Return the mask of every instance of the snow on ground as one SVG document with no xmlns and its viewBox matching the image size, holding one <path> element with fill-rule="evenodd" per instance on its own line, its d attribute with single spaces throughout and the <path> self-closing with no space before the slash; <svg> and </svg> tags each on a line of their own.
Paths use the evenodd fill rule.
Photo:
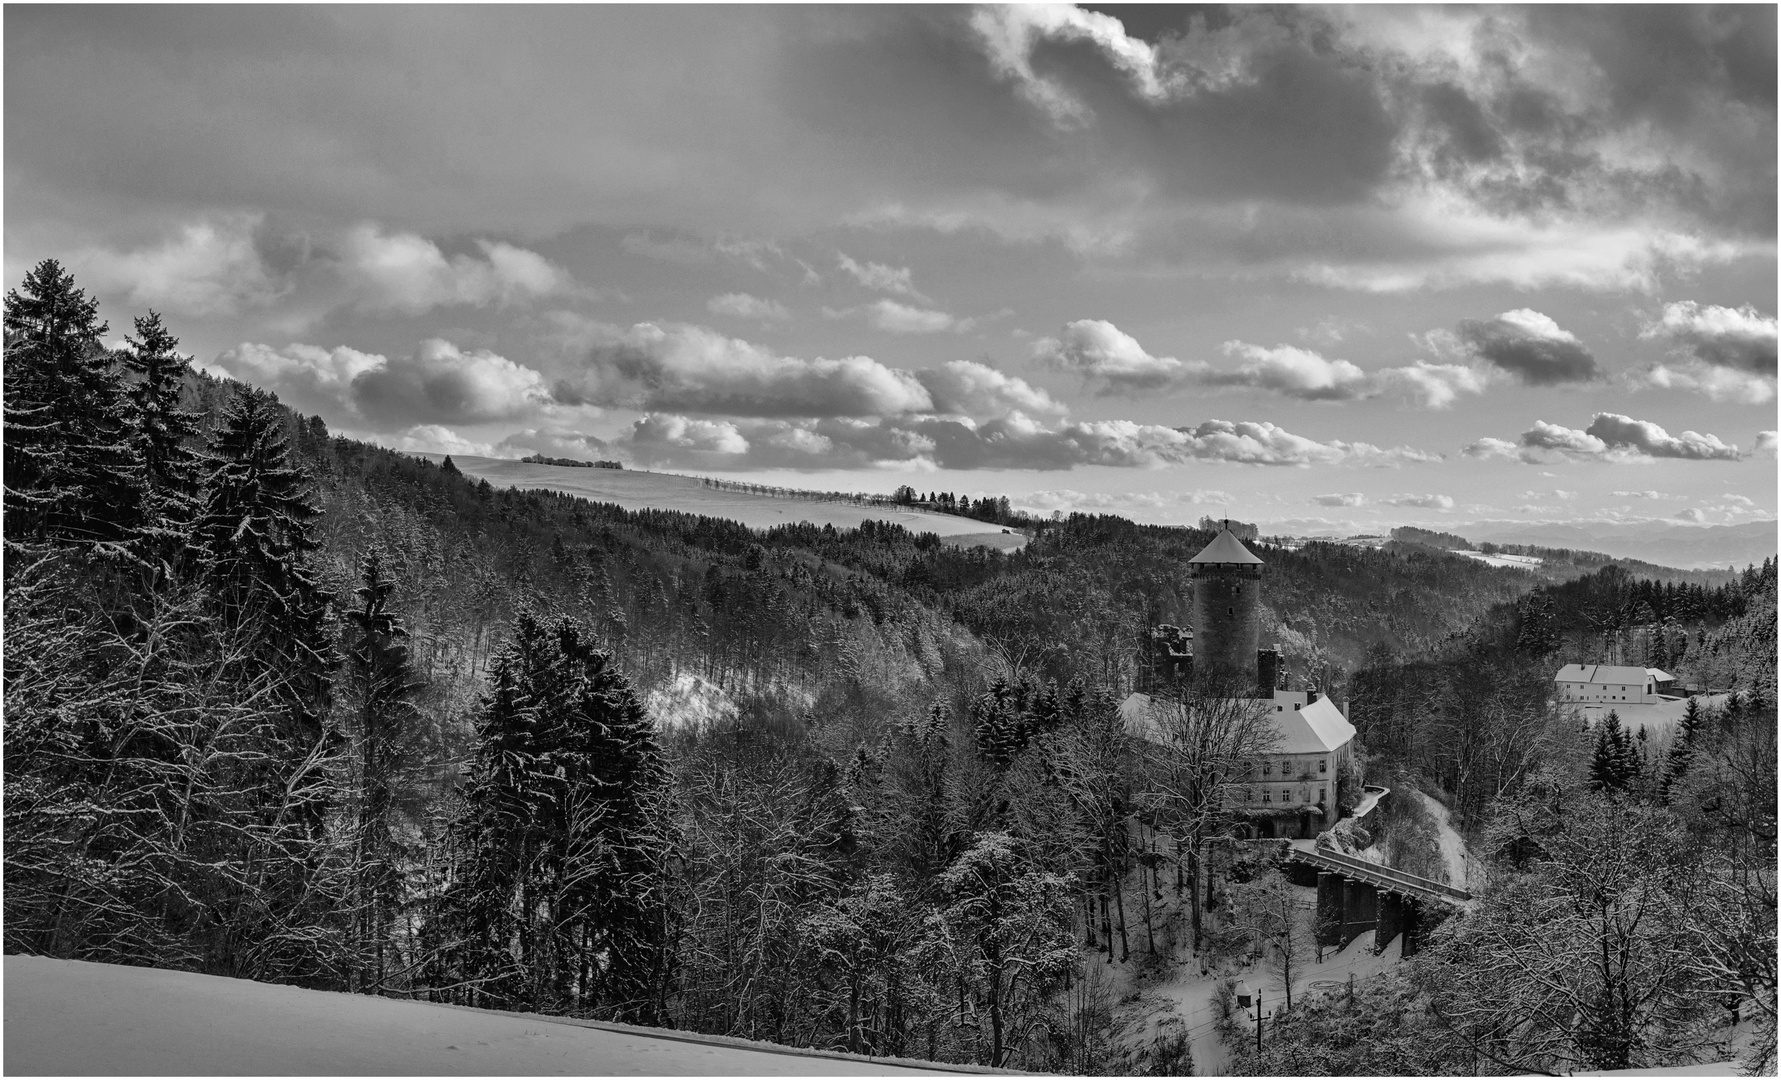
<svg viewBox="0 0 1781 1080">
<path fill-rule="evenodd" d="M 1414 795 L 1420 799 L 1437 826 L 1440 848 L 1448 875 L 1448 883 L 1460 889 L 1468 889 L 1469 860 L 1464 840 L 1451 824 L 1448 808 L 1422 791 L 1413 791 Z"/>
<path fill-rule="evenodd" d="M 1653 703 L 1591 703 L 1584 705 L 1571 704 L 1567 707 L 1582 714 L 1586 721 L 1592 724 L 1605 718 L 1608 711 L 1616 711 L 1623 729 L 1636 736 L 1639 730 L 1646 730 L 1648 738 L 1664 736 L 1674 731 L 1687 708 L 1688 698 L 1661 698 Z M 1722 708 L 1730 695 L 1724 694 L 1701 694 L 1696 699 L 1704 710 Z"/>
<path fill-rule="evenodd" d="M 1483 552 L 1456 550 L 1450 553 L 1468 557 L 1494 567 L 1532 570 L 1542 565 L 1544 560 L 1537 557 L 1521 555 L 1503 554 L 1488 555 Z"/>
<path fill-rule="evenodd" d="M 650 509 L 671 510 L 731 520 L 759 530 L 801 521 L 844 529 L 856 528 L 867 520 L 896 523 L 915 533 L 934 533 L 949 543 L 1014 550 L 1025 544 L 1025 535 L 964 517 L 900 508 L 870 506 L 812 498 L 765 495 L 706 487 L 700 478 L 669 473 L 545 465 L 514 460 L 453 455 L 453 463 L 470 479 L 486 479 L 493 487 L 550 490 L 621 506 L 628 510 Z M 443 455 L 423 454 L 428 460 L 441 461 Z"/>
<path fill-rule="evenodd" d="M 812 1053 L 764 1044 L 528 1015 L 494 1013 L 419 1002 L 324 992 L 189 973 L 14 955 L 4 957 L 4 1072 L 9 1075 L 877 1075 L 975 1070 Z"/>
</svg>

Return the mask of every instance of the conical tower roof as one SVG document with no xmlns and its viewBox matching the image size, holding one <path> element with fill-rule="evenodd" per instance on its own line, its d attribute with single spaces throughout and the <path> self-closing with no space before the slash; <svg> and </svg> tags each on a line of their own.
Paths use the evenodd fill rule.
<svg viewBox="0 0 1781 1080">
<path fill-rule="evenodd" d="M 1207 547 L 1188 561 L 1194 564 L 1212 563 L 1217 564 L 1263 564 L 1262 560 L 1251 552 L 1228 528 L 1223 528 Z"/>
</svg>

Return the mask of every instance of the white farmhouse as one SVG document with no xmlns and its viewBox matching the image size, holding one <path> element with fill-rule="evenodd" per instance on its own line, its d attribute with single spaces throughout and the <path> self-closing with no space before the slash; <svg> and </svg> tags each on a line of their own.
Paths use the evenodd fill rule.
<svg viewBox="0 0 1781 1080">
<path fill-rule="evenodd" d="M 1555 697 L 1560 705 L 1597 705 L 1654 704 L 1673 687 L 1674 677 L 1656 668 L 1626 666 L 1567 664 L 1555 676 Z"/>
</svg>

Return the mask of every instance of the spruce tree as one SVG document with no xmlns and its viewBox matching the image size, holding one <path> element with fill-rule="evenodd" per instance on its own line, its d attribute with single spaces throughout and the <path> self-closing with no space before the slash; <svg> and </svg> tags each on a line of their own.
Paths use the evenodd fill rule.
<svg viewBox="0 0 1781 1080">
<path fill-rule="evenodd" d="M 481 988 L 475 1002 L 564 1012 L 602 1006 L 624 1016 L 647 1016 L 654 997 L 651 984 L 661 969 L 661 894 L 657 871 L 654 804 L 667 784 L 665 768 L 652 726 L 628 681 L 578 624 L 565 619 L 549 627 L 527 612 L 516 619 L 511 640 L 494 660 L 478 726 L 479 747 L 456 840 L 463 857 L 431 936 L 441 947 L 433 978 L 476 982 Z"/>
<path fill-rule="evenodd" d="M 1608 792 L 1620 792 L 1625 790 L 1638 774 L 1637 754 L 1621 725 L 1617 711 L 1611 710 L 1598 730 L 1590 765 L 1590 785 L 1592 789 Z"/>
<path fill-rule="evenodd" d="M 307 476 L 292 463 L 284 434 L 282 410 L 269 395 L 248 388 L 229 407 L 223 425 L 210 439 L 206 502 L 193 530 L 193 540 L 220 619 L 228 628 L 257 627 L 261 661 L 288 674 L 288 699 L 298 734 L 311 740 L 319 736 L 332 652 L 325 636 L 326 599 L 309 566 L 309 556 L 319 545 L 310 532 L 321 512 L 309 500 Z"/>
<path fill-rule="evenodd" d="M 414 787 L 423 752 L 422 717 L 413 699 L 421 684 L 411 669 L 406 630 L 388 604 L 395 585 L 386 577 L 382 553 L 374 550 L 361 559 L 357 606 L 346 613 L 346 691 L 351 700 L 351 733 L 355 741 L 354 900 L 355 953 L 366 970 L 352 988 L 384 989 L 388 975 L 388 956 L 394 921 L 403 897 L 402 863 L 412 853 L 398 835 L 401 810 L 415 810 L 421 794 Z"/>
<path fill-rule="evenodd" d="M 178 340 L 163 325 L 159 314 L 153 311 L 134 320 L 135 335 L 122 355 L 123 364 L 137 379 L 127 392 L 130 407 L 133 448 L 142 468 L 143 497 L 142 530 L 144 553 L 157 562 L 173 564 L 185 549 L 200 506 L 202 484 L 198 458 L 188 444 L 199 435 L 198 415 L 179 408 L 180 393 L 190 372 L 189 358 L 177 352 Z"/>
<path fill-rule="evenodd" d="M 101 342 L 109 327 L 98 318 L 97 302 L 85 294 L 55 260 L 45 260 L 27 274 L 20 290 L 8 290 L 4 304 L 5 511 L 7 541 L 43 540 L 91 546 L 101 554 L 122 556 L 140 521 L 140 463 L 132 452 L 123 391 L 110 355 Z"/>
<path fill-rule="evenodd" d="M 1688 701 L 1667 755 L 1660 784 L 1660 792 L 1666 801 L 1672 788 L 1685 776 L 1691 764 L 1706 721 L 1697 698 L 1690 697 Z"/>
</svg>

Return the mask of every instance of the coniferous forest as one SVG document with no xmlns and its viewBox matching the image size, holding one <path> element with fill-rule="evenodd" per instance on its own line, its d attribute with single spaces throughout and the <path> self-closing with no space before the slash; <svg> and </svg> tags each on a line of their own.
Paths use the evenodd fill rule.
<svg viewBox="0 0 1781 1080">
<path fill-rule="evenodd" d="M 1239 774 L 1241 755 L 1129 736 L 1118 705 L 1141 682 L 1148 627 L 1188 622 L 1187 561 L 1213 534 L 1086 515 L 1036 521 L 1018 553 L 951 546 L 893 525 L 748 527 L 670 511 L 630 511 L 545 492 L 500 491 L 440 464 L 339 437 L 259 390 L 197 372 L 156 313 L 132 314 L 121 349 L 95 302 L 52 260 L 5 294 L 4 943 L 8 952 L 180 969 L 324 989 L 655 1025 L 863 1053 L 1073 1073 L 1180 1073 L 1195 1069 L 1183 1035 L 1125 1039 L 1118 1014 L 1150 986 L 1246 953 L 1292 956 L 1292 937 L 1262 917 L 1285 886 L 1277 848 L 1234 843 L 1239 817 L 1215 792 Z M 1315 687 L 1347 706 L 1360 741 L 1347 805 L 1362 781 L 1395 789 L 1382 846 L 1406 871 L 1442 873 L 1415 791 L 1445 806 L 1476 859 L 1473 905 L 1445 920 L 1417 955 L 1346 992 L 1311 997 L 1277 1014 L 1262 1052 L 1230 1020 L 1232 1068 L 1257 1074 L 1498 1073 L 1683 1064 L 1740 1031 L 1755 1070 L 1775 1067 L 1776 563 L 1739 574 L 1636 575 L 1616 562 L 1560 581 L 1417 547 L 1256 546 L 1266 563 L 1264 639 L 1281 645 L 1294 687 Z M 1551 702 L 1555 669 L 1614 655 L 1729 694 L 1696 700 L 1674 734 L 1583 726 Z"/>
</svg>

